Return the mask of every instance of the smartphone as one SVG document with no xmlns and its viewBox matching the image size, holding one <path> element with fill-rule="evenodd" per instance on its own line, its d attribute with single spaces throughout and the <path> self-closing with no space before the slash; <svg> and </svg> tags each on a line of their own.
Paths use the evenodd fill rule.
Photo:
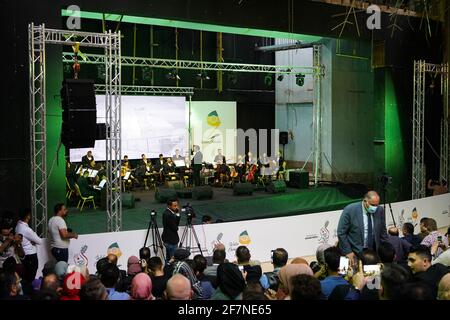
<svg viewBox="0 0 450 320">
<path fill-rule="evenodd" d="M 381 265 L 379 264 L 375 264 L 377 265 L 364 265 L 363 268 L 363 272 L 364 276 L 376 276 L 380 274 L 381 272 Z"/>
<path fill-rule="evenodd" d="M 241 272 L 244 272 L 244 266 L 240 265 L 238 267 Z"/>
<path fill-rule="evenodd" d="M 339 274 L 343 275 L 347 274 L 347 272 L 349 268 L 349 258 L 345 257 L 340 257 L 339 270 Z"/>
<path fill-rule="evenodd" d="M 438 242 L 442 242 L 442 237 L 440 234 L 438 237 L 437 235 L 437 240 Z"/>
</svg>

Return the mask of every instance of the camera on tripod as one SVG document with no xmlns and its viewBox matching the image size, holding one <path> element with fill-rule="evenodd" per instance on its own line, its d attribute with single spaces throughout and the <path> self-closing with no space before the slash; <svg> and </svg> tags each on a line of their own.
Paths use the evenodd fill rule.
<svg viewBox="0 0 450 320">
<path fill-rule="evenodd" d="M 157 214 L 155 210 L 151 210 L 150 215 L 153 219 L 154 216 L 155 218 Z"/>
<path fill-rule="evenodd" d="M 387 174 L 384 174 L 380 176 L 379 175 L 378 180 L 384 187 L 387 186 L 387 185 L 392 183 L 392 176 L 388 176 Z"/>
<path fill-rule="evenodd" d="M 187 205 L 182 206 L 181 212 L 185 214 L 189 220 L 196 217 L 194 210 L 190 204 L 190 203 L 185 204 Z"/>
</svg>

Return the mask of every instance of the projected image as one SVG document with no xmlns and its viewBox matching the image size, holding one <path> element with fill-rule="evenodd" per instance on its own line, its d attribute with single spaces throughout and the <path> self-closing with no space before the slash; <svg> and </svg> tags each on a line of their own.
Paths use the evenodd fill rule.
<svg viewBox="0 0 450 320">
<path fill-rule="evenodd" d="M 187 136 L 185 113 L 185 97 L 131 96 L 122 96 L 121 116 L 122 130 L 122 155 L 128 155 L 129 159 L 141 159 L 141 154 L 145 153 L 150 158 L 157 158 L 161 152 L 165 157 L 172 156 L 178 148 L 182 154 L 184 154 Z M 86 154 L 88 150 L 92 150 L 96 161 L 105 161 L 105 141 L 96 141 L 94 148 L 70 149 L 70 158 L 71 162 L 80 162 L 82 157 Z M 105 123 L 105 96 L 101 95 L 96 95 L 97 113 L 97 123 Z"/>
</svg>

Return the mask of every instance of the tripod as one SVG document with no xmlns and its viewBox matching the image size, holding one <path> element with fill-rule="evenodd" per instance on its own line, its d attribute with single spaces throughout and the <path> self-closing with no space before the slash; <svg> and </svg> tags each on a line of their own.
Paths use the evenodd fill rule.
<svg viewBox="0 0 450 320">
<path fill-rule="evenodd" d="M 381 189 L 382 193 L 382 197 L 383 201 L 384 212 L 386 212 L 386 201 L 387 185 L 383 183 L 382 184 Z M 394 226 L 395 228 L 396 226 L 396 224 L 392 209 L 391 204 L 392 203 L 388 202 L 388 205 L 392 219 Z"/>
<path fill-rule="evenodd" d="M 150 219 L 149 224 L 146 235 L 144 245 L 144 247 L 146 247 L 149 234 L 151 232 L 152 239 L 152 243 L 151 246 L 153 250 L 155 256 L 160 256 L 163 262 L 165 259 L 164 248 L 161 236 L 157 225 L 156 217 L 156 213 L 153 209 L 150 215 Z M 160 251 L 160 255 L 158 255 L 159 250 Z"/>
<path fill-rule="evenodd" d="M 200 243 L 197 236 L 196 232 L 192 224 L 192 215 L 188 215 L 187 218 L 187 223 L 183 231 L 179 246 L 181 248 L 183 248 L 183 244 L 185 240 L 186 242 L 186 246 L 184 246 L 185 249 L 191 251 L 192 245 L 192 236 L 193 236 L 196 242 L 196 243 L 201 255 L 203 256 Z"/>
</svg>

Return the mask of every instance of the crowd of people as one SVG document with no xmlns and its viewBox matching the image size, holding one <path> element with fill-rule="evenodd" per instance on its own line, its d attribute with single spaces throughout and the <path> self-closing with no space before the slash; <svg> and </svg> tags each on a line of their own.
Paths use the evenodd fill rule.
<svg viewBox="0 0 450 320">
<path fill-rule="evenodd" d="M 277 248 L 267 253 L 274 270 L 264 273 L 260 262 L 253 259 L 248 246 L 239 246 L 233 256 L 227 256 L 227 249 L 221 242 L 215 246 L 212 256 L 194 255 L 188 250 L 177 246 L 178 209 L 176 201 L 170 200 L 165 215 L 165 224 L 163 236 L 167 257 L 163 257 L 164 253 L 152 256 L 150 248 L 144 247 L 128 258 L 126 271 L 119 268 L 117 255 L 111 253 L 97 261 L 95 273 L 90 273 L 86 265 L 68 265 L 68 249 L 70 240 L 79 236 L 67 227 L 65 220 L 68 211 L 62 203 L 54 207 L 55 214 L 49 221 L 49 237 L 52 259 L 46 262 L 41 276 L 37 278 L 38 260 L 35 247 L 44 241 L 28 226 L 32 215 L 27 211 L 21 214 L 17 223 L 4 218 L 1 224 L 0 251 L 0 299 L 17 300 L 27 299 L 44 300 L 275 300 L 395 300 L 399 299 L 416 300 L 450 300 L 450 268 L 449 232 L 441 234 L 434 219 L 422 218 L 420 222 L 420 233 L 414 235 L 414 226 L 410 223 L 403 223 L 401 230 L 392 226 L 375 242 L 378 217 L 372 220 L 374 231 L 370 231 L 371 218 L 369 214 L 361 244 L 344 232 L 351 232 L 352 224 L 342 222 L 350 217 L 356 206 L 345 208 L 341 218 L 338 244 L 322 244 L 317 248 L 315 260 L 310 262 L 301 257 L 292 258 L 284 248 Z M 381 212 L 376 193 L 368 193 L 362 203 L 356 203 L 364 210 L 373 214 Z"/>
</svg>

